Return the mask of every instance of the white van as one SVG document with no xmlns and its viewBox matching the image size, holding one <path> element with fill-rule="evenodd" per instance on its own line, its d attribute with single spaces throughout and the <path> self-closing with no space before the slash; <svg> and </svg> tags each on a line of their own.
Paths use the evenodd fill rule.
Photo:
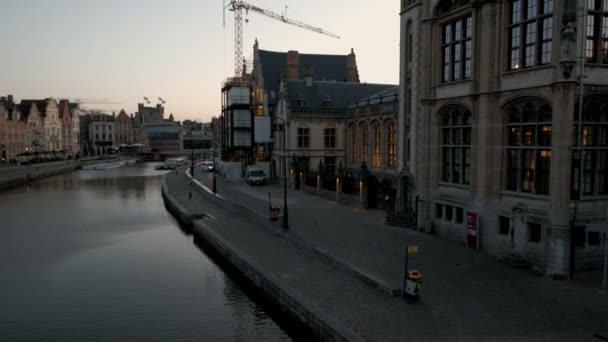
<svg viewBox="0 0 608 342">
<path fill-rule="evenodd" d="M 247 168 L 246 179 L 247 184 L 252 185 L 263 185 L 265 182 L 265 173 L 263 168 L 258 166 L 253 165 L 255 166 L 248 166 Z"/>
</svg>

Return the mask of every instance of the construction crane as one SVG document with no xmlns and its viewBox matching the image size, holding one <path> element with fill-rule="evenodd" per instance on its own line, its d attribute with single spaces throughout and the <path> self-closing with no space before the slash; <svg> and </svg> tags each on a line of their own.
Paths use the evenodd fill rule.
<svg viewBox="0 0 608 342">
<path fill-rule="evenodd" d="M 307 24 L 287 18 L 286 14 L 282 15 L 258 7 L 241 0 L 230 0 L 228 4 L 224 8 L 224 16 L 225 14 L 225 9 L 229 7 L 229 10 L 234 12 L 234 24 L 235 46 L 234 50 L 235 76 L 240 77 L 243 71 L 243 42 L 242 11 L 245 10 L 245 14 L 247 15 L 249 11 L 252 11 L 282 22 L 288 24 L 333 37 L 338 39 L 341 38 L 337 35 L 317 27 L 311 26 Z"/>
<path fill-rule="evenodd" d="M 102 99 L 89 99 L 77 98 L 61 97 L 58 99 L 64 99 L 74 103 L 81 104 L 121 104 L 124 102 L 113 102 L 108 100 Z"/>
</svg>

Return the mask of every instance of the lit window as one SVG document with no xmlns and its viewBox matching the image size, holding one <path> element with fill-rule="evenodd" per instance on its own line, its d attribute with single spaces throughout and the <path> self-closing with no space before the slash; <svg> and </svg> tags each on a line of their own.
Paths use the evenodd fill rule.
<svg viewBox="0 0 608 342">
<path fill-rule="evenodd" d="M 541 194 L 548 194 L 550 185 L 551 144 L 552 124 L 552 111 L 549 105 L 527 101 L 513 106 L 509 109 L 506 128 L 507 134 L 506 165 L 507 163 L 506 186 L 507 190 Z"/>
<path fill-rule="evenodd" d="M 381 167 L 382 156 L 381 158 L 382 148 L 381 133 L 380 126 L 381 125 L 378 124 L 374 125 L 374 152 L 373 165 L 377 167 Z"/>
</svg>

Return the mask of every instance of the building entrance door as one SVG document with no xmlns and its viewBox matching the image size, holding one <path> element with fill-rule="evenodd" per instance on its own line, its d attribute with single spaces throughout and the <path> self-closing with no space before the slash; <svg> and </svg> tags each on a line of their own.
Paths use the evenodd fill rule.
<svg viewBox="0 0 608 342">
<path fill-rule="evenodd" d="M 520 208 L 514 208 L 511 215 L 510 238 L 512 252 L 515 254 L 522 255 L 524 251 L 527 241 L 527 213 L 524 209 Z"/>
</svg>

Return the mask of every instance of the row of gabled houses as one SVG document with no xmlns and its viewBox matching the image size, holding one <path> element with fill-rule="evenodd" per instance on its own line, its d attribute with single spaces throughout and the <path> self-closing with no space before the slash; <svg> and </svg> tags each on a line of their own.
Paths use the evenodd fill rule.
<svg viewBox="0 0 608 342">
<path fill-rule="evenodd" d="M 16 160 L 21 156 L 43 155 L 52 155 L 61 158 L 73 158 L 80 154 L 80 110 L 78 104 L 63 100 L 50 98 L 39 100 L 21 100 L 19 103 L 15 102 L 12 95 L 0 97 L 0 156 L 2 161 L 6 162 Z"/>
<path fill-rule="evenodd" d="M 549 1 L 401 0 L 399 87 L 360 83 L 354 54 L 335 56 L 263 51 L 255 43 L 253 72 L 226 81 L 223 87 L 222 118 L 222 158 L 247 163 L 270 161 L 277 175 L 328 174 L 333 176 L 352 175 L 357 183 L 362 176 L 374 175 L 386 192 L 377 191 L 377 200 L 393 199 L 390 212 L 419 230 L 436 233 L 520 265 L 527 265 L 550 276 L 567 277 L 576 269 L 599 265 L 606 242 L 598 232 L 587 231 L 584 225 L 605 219 L 608 202 L 608 49 L 606 38 L 607 1 Z M 257 132 L 272 131 L 272 142 L 256 136 Z"/>
</svg>

